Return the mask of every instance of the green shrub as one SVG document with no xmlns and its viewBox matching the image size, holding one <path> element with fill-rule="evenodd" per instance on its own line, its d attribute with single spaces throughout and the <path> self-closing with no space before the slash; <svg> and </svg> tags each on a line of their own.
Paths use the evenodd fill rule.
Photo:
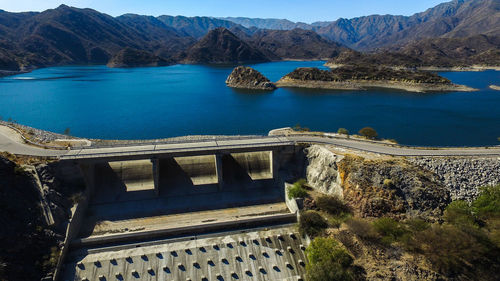
<svg viewBox="0 0 500 281">
<path fill-rule="evenodd" d="M 492 186 L 482 187 L 480 195 L 472 204 L 472 209 L 477 215 L 483 219 L 492 216 L 500 216 L 500 185 L 495 185 L 497 186 Z"/>
<path fill-rule="evenodd" d="M 312 281 L 343 281 L 354 280 L 354 276 L 352 264 L 353 264 L 353 258 L 349 254 L 338 242 L 331 238 L 323 238 L 319 237 L 314 239 L 310 245 L 306 250 L 306 254 L 308 259 L 308 263 L 306 269 L 307 280 Z"/>
<path fill-rule="evenodd" d="M 306 234 L 312 238 L 316 237 L 324 231 L 328 226 L 326 221 L 320 214 L 315 211 L 306 211 L 301 214 L 299 221 L 299 230 L 302 235 Z"/>
<path fill-rule="evenodd" d="M 365 220 L 358 218 L 351 218 L 346 221 L 346 223 L 350 231 L 354 234 L 363 239 L 370 240 L 375 240 L 379 238 L 379 236 L 371 223 Z"/>
<path fill-rule="evenodd" d="M 381 217 L 383 218 L 379 218 L 373 222 L 373 226 L 375 230 L 379 233 L 382 238 L 381 241 L 385 244 L 389 245 L 396 241 L 403 236 L 407 232 L 403 225 L 393 219 L 385 217 Z"/>
<path fill-rule="evenodd" d="M 300 179 L 291 186 L 287 188 L 289 189 L 287 191 L 288 197 L 289 199 L 296 198 L 303 198 L 307 196 L 307 191 L 305 188 L 306 180 L 304 179 Z"/>
<path fill-rule="evenodd" d="M 349 131 L 347 129 L 343 128 L 339 128 L 337 132 L 338 134 L 349 135 Z"/>
<path fill-rule="evenodd" d="M 447 223 L 452 224 L 458 226 L 476 226 L 476 220 L 472 213 L 472 209 L 467 202 L 460 200 L 449 203 L 447 207 L 444 212 L 444 219 Z"/>
<path fill-rule="evenodd" d="M 430 226 L 430 224 L 422 219 L 416 218 L 412 218 L 414 219 L 409 219 L 404 222 L 404 223 L 409 231 L 413 232 L 417 232 L 425 230 L 429 228 Z"/>
<path fill-rule="evenodd" d="M 378 137 L 378 133 L 373 128 L 369 127 L 365 127 L 365 128 L 360 129 L 358 133 L 362 136 L 363 136 L 369 139 L 376 139 Z"/>
<path fill-rule="evenodd" d="M 344 204 L 342 200 L 337 197 L 333 196 L 330 196 L 325 195 L 318 197 L 316 200 L 316 204 L 319 209 L 324 211 L 332 215 L 341 215 L 345 213 L 349 213 L 349 208 Z"/>
<path fill-rule="evenodd" d="M 435 269 L 443 274 L 450 275 L 456 274 L 464 272 L 466 268 L 482 260 L 487 253 L 488 247 L 479 243 L 476 237 L 467 232 L 461 230 L 455 226 L 451 225 L 440 225 L 436 224 L 431 227 L 414 235 L 410 244 L 411 248 L 427 257 Z"/>
</svg>

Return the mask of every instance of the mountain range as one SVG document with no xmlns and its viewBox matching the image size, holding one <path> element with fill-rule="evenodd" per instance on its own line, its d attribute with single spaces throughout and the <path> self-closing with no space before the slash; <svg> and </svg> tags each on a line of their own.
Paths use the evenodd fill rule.
<svg viewBox="0 0 500 281">
<path fill-rule="evenodd" d="M 376 54 L 390 53 L 394 57 L 413 58 L 424 55 L 436 57 L 436 62 L 443 63 L 442 59 L 451 60 L 460 58 L 463 63 L 492 62 L 491 57 L 498 57 L 500 29 L 500 0 L 453 0 L 412 16 L 375 15 L 350 19 L 340 19 L 332 22 L 296 23 L 287 20 L 269 19 L 228 18 L 168 16 L 155 17 L 130 14 L 114 17 L 89 9 L 80 9 L 62 5 L 58 8 L 39 12 L 12 13 L 0 10 L 0 70 L 17 71 L 52 65 L 81 64 L 105 64 L 112 61 L 112 65 L 127 65 L 125 58 L 135 66 L 141 63 L 129 56 L 136 53 L 147 60 L 144 65 L 184 62 L 189 63 L 235 63 L 289 59 L 319 59 L 334 58 L 347 51 L 344 57 L 352 56 L 357 51 L 369 51 Z"/>
<path fill-rule="evenodd" d="M 269 19 L 223 18 L 248 28 L 253 27 L 263 29 L 282 29 L 287 30 L 297 28 L 312 30 L 324 37 L 353 49 L 365 51 L 396 44 L 400 44 L 419 39 L 434 37 L 456 38 L 473 36 L 479 34 L 494 36 L 500 35 L 500 0 L 456 0 L 440 4 L 423 12 L 410 16 L 374 15 L 348 19 L 343 18 L 330 22 L 317 22 L 310 24 L 300 22 L 296 23 L 286 20 Z"/>
</svg>

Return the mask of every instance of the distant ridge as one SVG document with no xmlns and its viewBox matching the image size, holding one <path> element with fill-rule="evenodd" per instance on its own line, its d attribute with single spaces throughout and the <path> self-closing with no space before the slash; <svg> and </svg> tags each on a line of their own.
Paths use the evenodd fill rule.
<svg viewBox="0 0 500 281">
<path fill-rule="evenodd" d="M 286 20 L 273 19 L 223 18 L 248 27 L 253 26 L 265 29 L 279 29 L 288 30 L 297 28 L 313 30 L 324 37 L 358 50 L 370 50 L 395 44 L 401 44 L 410 41 L 433 37 L 460 38 L 483 34 L 493 36 L 500 36 L 500 0 L 455 0 L 440 4 L 423 12 L 410 16 L 374 15 L 348 19 L 343 18 L 330 22 L 317 22 L 312 24 L 296 23 Z"/>
</svg>

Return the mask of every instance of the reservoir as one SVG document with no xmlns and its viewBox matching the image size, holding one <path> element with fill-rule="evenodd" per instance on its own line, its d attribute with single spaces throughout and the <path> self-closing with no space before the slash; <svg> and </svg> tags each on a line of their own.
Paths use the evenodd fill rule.
<svg viewBox="0 0 500 281">
<path fill-rule="evenodd" d="M 500 72 L 493 71 L 475 72 L 444 72 L 440 74 L 455 83 L 481 89 L 477 92 L 425 93 L 411 93 L 395 90 L 342 91 L 281 88 L 273 92 L 266 93 L 237 90 L 226 87 L 225 80 L 235 66 L 176 65 L 167 67 L 149 68 L 113 69 L 104 66 L 74 66 L 46 68 L 15 76 L 0 78 L 0 115 L 4 121 L 10 119 L 29 126 L 61 133 L 69 127 L 73 136 L 92 138 L 119 139 L 147 139 L 199 134 L 224 135 L 266 134 L 271 129 L 297 125 L 320 131 L 336 131 L 340 126 L 354 133 L 366 125 L 375 128 L 381 137 L 396 140 L 401 144 L 439 146 L 465 146 L 498 145 L 500 134 L 500 92 L 487 88 L 493 84 L 500 85 Z M 249 65 L 274 81 L 298 67 L 323 67 L 323 61 L 285 61 Z"/>
</svg>

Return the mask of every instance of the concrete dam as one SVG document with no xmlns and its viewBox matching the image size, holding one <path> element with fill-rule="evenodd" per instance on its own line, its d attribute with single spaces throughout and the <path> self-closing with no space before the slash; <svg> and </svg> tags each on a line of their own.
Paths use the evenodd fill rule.
<svg viewBox="0 0 500 281">
<path fill-rule="evenodd" d="M 295 159 L 298 149 L 295 145 L 266 146 L 254 147 L 248 151 L 230 151 L 190 152 L 179 155 L 170 153 L 128 157 L 124 155 L 109 157 L 91 157 L 64 161 L 78 161 L 87 184 L 87 200 L 79 205 L 82 215 L 73 218 L 74 230 L 70 236 L 64 264 L 58 280 L 302 280 L 305 270 L 305 243 L 292 224 L 296 222 L 296 212 L 287 207 L 284 189 L 286 178 L 295 176 L 288 168 Z"/>
</svg>

